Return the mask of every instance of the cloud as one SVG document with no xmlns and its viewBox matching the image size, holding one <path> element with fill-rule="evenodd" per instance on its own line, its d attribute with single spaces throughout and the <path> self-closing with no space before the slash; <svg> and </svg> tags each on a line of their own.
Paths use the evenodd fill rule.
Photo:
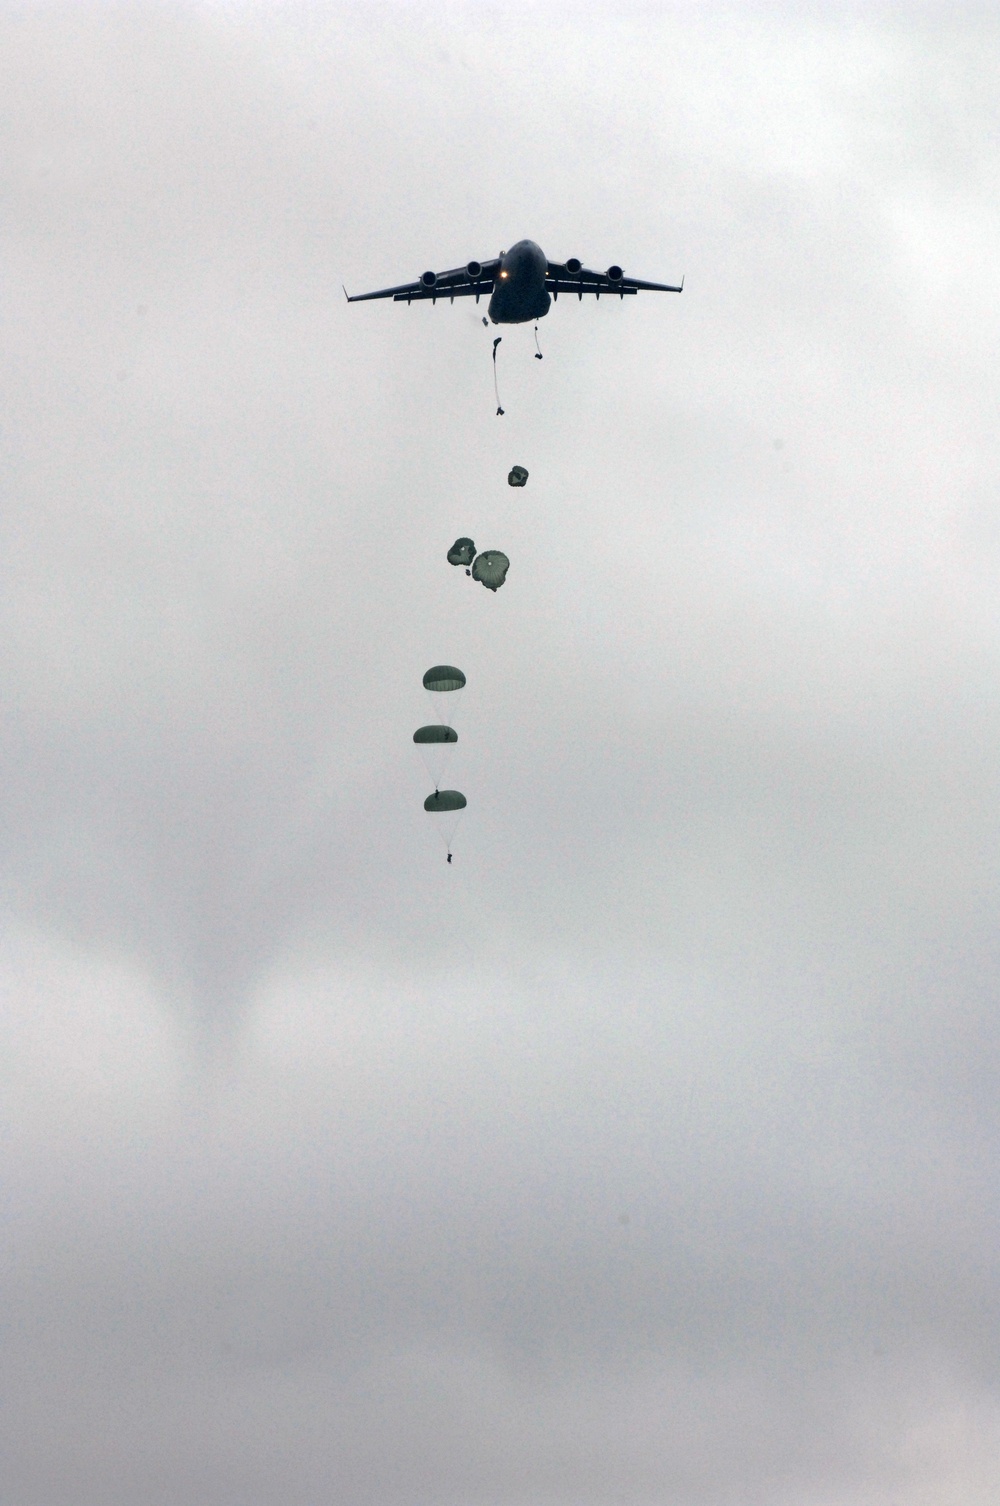
<svg viewBox="0 0 1000 1506">
<path fill-rule="evenodd" d="M 996 28 L 972 17 L 865 20 L 532 10 L 145 9 L 126 14 L 78 8 L 6 11 L 0 47 L 5 254 L 0 431 L 0 853 L 9 1313 L 3 1342 L 10 1502 L 530 1501 L 986 1503 L 996 1498 L 996 671 L 991 184 Z M 557 306 L 538 331 L 508 330 L 498 355 L 506 417 L 494 418 L 490 339 L 474 309 L 344 305 L 341 294 L 494 252 L 525 233 L 558 255 L 686 281 L 683 297 Z M 454 777 L 470 802 L 451 868 L 428 833 L 412 732 L 426 718 L 420 675 L 438 661 L 468 673 Z M 444 552 L 464 532 L 512 558 L 503 593 L 471 592 Z M 514 460 L 532 472 L 524 492 L 505 484 Z"/>
</svg>

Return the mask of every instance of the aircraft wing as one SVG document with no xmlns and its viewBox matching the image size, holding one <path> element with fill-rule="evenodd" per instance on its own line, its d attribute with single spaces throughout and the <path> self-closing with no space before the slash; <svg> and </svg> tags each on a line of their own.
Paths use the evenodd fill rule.
<svg viewBox="0 0 1000 1506">
<path fill-rule="evenodd" d="M 574 261 L 564 264 L 548 262 L 545 286 L 557 300 L 559 293 L 576 294 L 580 300 L 586 294 L 592 294 L 599 298 L 602 293 L 619 296 L 635 295 L 639 290 L 681 292 L 684 285 L 667 285 L 625 276 L 621 268 L 614 266 L 603 272 L 591 270 Z"/>
<path fill-rule="evenodd" d="M 414 282 L 358 295 L 345 295 L 348 302 L 390 298 L 394 301 L 407 302 L 425 300 L 436 302 L 439 297 L 453 299 L 460 296 L 475 296 L 478 302 L 479 296 L 492 294 L 499 258 L 482 263 L 472 262 L 461 268 L 439 273 L 427 272 Z"/>
</svg>

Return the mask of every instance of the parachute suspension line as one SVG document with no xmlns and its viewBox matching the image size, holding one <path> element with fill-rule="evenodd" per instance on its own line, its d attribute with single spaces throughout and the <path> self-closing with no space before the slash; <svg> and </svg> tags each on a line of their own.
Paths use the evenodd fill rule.
<svg viewBox="0 0 1000 1506">
<path fill-rule="evenodd" d="M 536 320 L 534 328 L 534 334 L 536 349 L 535 358 L 539 360 L 544 359 L 540 349 L 538 338 L 538 325 Z"/>
<path fill-rule="evenodd" d="M 493 342 L 494 385 L 497 404 L 497 416 L 503 416 L 504 412 L 500 400 L 497 375 L 497 347 L 501 343 L 502 337 L 496 337 Z"/>
</svg>

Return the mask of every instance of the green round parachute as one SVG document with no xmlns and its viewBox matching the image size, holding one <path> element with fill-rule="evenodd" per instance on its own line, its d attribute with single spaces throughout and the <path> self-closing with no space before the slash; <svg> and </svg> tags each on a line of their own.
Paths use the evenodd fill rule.
<svg viewBox="0 0 1000 1506">
<path fill-rule="evenodd" d="M 413 743 L 425 745 L 430 744 L 452 744 L 457 742 L 457 734 L 451 727 L 442 725 L 428 725 L 418 728 L 413 735 Z"/>
<path fill-rule="evenodd" d="M 433 666 L 423 675 L 423 687 L 429 691 L 438 692 L 456 691 L 464 687 L 466 683 L 466 677 L 462 671 L 452 666 L 444 665 Z"/>
<path fill-rule="evenodd" d="M 504 583 L 510 562 L 505 554 L 497 550 L 489 550 L 477 555 L 472 568 L 472 577 L 494 592 Z"/>
<path fill-rule="evenodd" d="M 508 475 L 508 484 L 512 487 L 525 487 L 528 477 L 528 471 L 522 466 L 518 465 L 514 465 Z"/>
<path fill-rule="evenodd" d="M 471 566 L 475 557 L 476 547 L 473 540 L 464 537 L 456 540 L 448 552 L 447 556 L 448 562 L 454 566 Z"/>
<path fill-rule="evenodd" d="M 446 813 L 463 810 L 467 805 L 466 797 L 461 792 L 453 790 L 438 790 L 426 798 L 424 804 L 425 811 Z"/>
<path fill-rule="evenodd" d="M 418 728 L 413 735 L 413 742 L 417 745 L 427 773 L 435 788 L 439 789 L 444 782 L 446 773 L 450 773 L 458 739 L 457 734 L 452 727 L 438 724 L 432 724 Z"/>
</svg>

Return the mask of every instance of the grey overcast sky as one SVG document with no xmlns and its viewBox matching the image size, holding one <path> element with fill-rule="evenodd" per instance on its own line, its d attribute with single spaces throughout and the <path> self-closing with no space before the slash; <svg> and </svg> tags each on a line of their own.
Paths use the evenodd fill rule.
<svg viewBox="0 0 1000 1506">
<path fill-rule="evenodd" d="M 0 8 L 0 1066 L 3 1281 L 1 1506 L 994 1506 L 1000 1498 L 1000 512 L 996 358 L 1000 304 L 1000 17 L 992 7 L 6 5 Z M 490 342 L 474 306 L 345 305 L 340 284 L 359 291 L 491 255 L 527 235 L 552 256 L 686 284 L 683 295 L 557 305 L 539 329 L 508 329 L 498 355 L 505 418 L 494 416 Z M 427 717 L 421 672 L 442 660 L 467 672 L 453 779 L 470 799 L 451 868 L 421 806 L 429 786 L 410 734 Z M 510 555 L 508 583 L 494 596 L 445 563 L 457 534 Z"/>
</svg>

